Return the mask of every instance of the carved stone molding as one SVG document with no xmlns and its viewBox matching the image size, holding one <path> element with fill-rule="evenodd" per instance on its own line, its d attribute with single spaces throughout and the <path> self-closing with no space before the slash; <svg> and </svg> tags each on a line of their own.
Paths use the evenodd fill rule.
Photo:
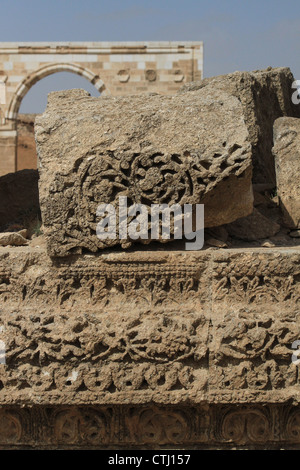
<svg viewBox="0 0 300 470">
<path fill-rule="evenodd" d="M 150 69 L 149 69 L 145 71 L 145 77 L 147 81 L 151 82 L 156 81 L 157 77 L 157 73 L 156 70 Z"/>
<path fill-rule="evenodd" d="M 121 71 L 120 69 L 117 75 L 119 81 L 123 83 L 129 82 L 128 81 L 130 77 L 130 74 L 128 69 L 122 69 Z"/>
<path fill-rule="evenodd" d="M 238 448 L 243 449 L 300 449 L 299 419 L 300 413 L 299 408 L 288 405 L 219 405 L 208 404 L 200 406 L 173 405 L 165 406 L 152 405 L 138 406 L 130 405 L 98 406 L 89 404 L 78 406 L 59 406 L 7 407 L 0 409 L 0 449 L 25 448 L 50 448 L 66 449 L 89 448 L 93 449 L 126 448 L 171 448 L 224 449 Z"/>
<path fill-rule="evenodd" d="M 251 409 L 247 409 L 242 411 L 231 411 L 224 416 L 222 424 L 222 434 L 225 440 L 229 442 L 233 442 L 239 444 L 247 444 L 251 443 L 258 444 L 264 444 L 270 437 L 270 423 L 267 416 L 260 410 Z"/>
<path fill-rule="evenodd" d="M 184 78 L 185 78 L 183 72 L 179 69 L 178 69 L 174 71 L 174 81 L 178 83 L 181 82 L 183 82 Z"/>
<path fill-rule="evenodd" d="M 26 247 L 18 252 L 12 250 L 0 255 L 1 340 L 5 345 L 5 364 L 0 364 L 0 446 L 90 447 L 171 446 L 191 446 L 225 448 L 238 447 L 300 447 L 299 375 L 298 368 L 292 361 L 292 343 L 300 338 L 299 285 L 300 256 L 296 250 L 255 252 L 217 251 L 194 253 L 178 251 L 115 253 L 99 256 L 76 256 L 51 263 L 42 249 L 26 253 Z"/>
</svg>

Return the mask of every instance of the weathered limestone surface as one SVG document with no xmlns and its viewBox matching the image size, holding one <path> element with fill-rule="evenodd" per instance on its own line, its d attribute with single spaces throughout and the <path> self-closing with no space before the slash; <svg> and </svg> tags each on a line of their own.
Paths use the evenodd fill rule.
<svg viewBox="0 0 300 470">
<path fill-rule="evenodd" d="M 275 121 L 274 128 L 274 146 L 273 151 L 275 158 L 277 182 L 277 190 L 286 225 L 291 228 L 300 228 L 300 119 L 294 118 L 280 118 Z"/>
<path fill-rule="evenodd" d="M 205 226 L 219 226 L 251 213 L 253 208 L 253 198 L 251 182 L 251 146 L 248 139 L 248 132 L 243 119 L 243 111 L 238 99 L 218 90 L 206 89 L 170 97 L 155 94 L 117 98 L 108 97 L 92 98 L 82 90 L 51 93 L 45 114 L 36 118 L 35 131 L 39 162 L 40 178 L 39 182 L 41 211 L 50 255 L 61 256 L 86 249 L 95 252 L 99 249 L 119 244 L 119 240 L 98 240 L 96 233 L 96 213 L 99 203 L 111 203 L 117 208 L 119 196 L 127 196 L 130 201 L 147 205 L 167 203 L 190 204 L 201 203 L 205 205 Z M 128 247 L 128 238 L 124 244 Z"/>
<path fill-rule="evenodd" d="M 17 122 L 17 131 L 18 135 L 17 140 L 17 157 L 16 170 L 19 171 L 25 169 L 37 169 L 37 161 L 36 148 L 34 136 L 34 123 L 36 115 L 34 114 L 19 114 Z"/>
<path fill-rule="evenodd" d="M 298 366 L 292 363 L 292 343 L 300 339 L 300 253 L 299 248 L 231 250 L 190 252 L 174 251 L 145 251 L 76 256 L 51 261 L 41 243 L 39 247 L 0 248 L 0 285 L 1 319 L 0 340 L 5 343 L 6 365 L 0 364 L 0 395 L 1 409 L 0 446 L 80 446 L 101 448 L 107 446 L 188 446 L 229 448 L 233 446 L 278 447 L 299 447 L 300 388 Z"/>
<path fill-rule="evenodd" d="M 276 187 L 276 179 L 274 157 L 272 153 L 273 139 L 273 124 L 276 119 L 283 116 L 300 117 L 300 107 L 292 103 L 292 95 L 295 91 L 292 87 L 294 78 L 289 68 L 273 68 L 269 67 L 268 69 L 249 72 L 235 72 L 231 74 L 207 78 L 199 82 L 189 83 L 185 84 L 179 92 L 184 93 L 189 90 L 194 91 L 198 89 L 205 88 L 208 93 L 211 88 L 231 94 L 239 99 L 243 107 L 243 111 L 245 120 L 249 133 L 250 140 L 253 147 L 253 183 L 267 183 Z"/>
<path fill-rule="evenodd" d="M 3 232 L 5 233 L 0 233 L 0 245 L 3 246 L 10 246 L 8 245 L 14 246 L 18 246 L 27 245 L 27 242 L 26 237 L 24 237 L 22 233 L 18 232 Z"/>
</svg>

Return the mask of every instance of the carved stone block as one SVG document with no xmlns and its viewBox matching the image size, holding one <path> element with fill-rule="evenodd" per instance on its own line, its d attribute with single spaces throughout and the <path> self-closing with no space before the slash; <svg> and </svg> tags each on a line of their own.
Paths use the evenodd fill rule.
<svg viewBox="0 0 300 470">
<path fill-rule="evenodd" d="M 202 90 L 170 97 L 158 95 L 135 96 L 118 98 L 107 97 L 93 98 L 80 89 L 50 94 L 47 108 L 44 114 L 36 119 L 35 129 L 40 168 L 39 184 L 41 209 L 48 249 L 50 256 L 62 256 L 87 250 L 93 252 L 120 244 L 124 247 L 130 246 L 132 240 L 128 234 L 119 238 L 119 196 L 127 197 L 130 204 L 144 204 L 149 211 L 151 204 L 178 204 L 181 208 L 185 204 L 204 204 L 205 226 L 221 225 L 253 212 L 253 199 L 251 181 L 251 148 L 243 118 L 242 106 L 236 98 L 218 90 Z M 99 204 L 112 204 L 117 213 L 117 236 L 112 239 L 100 240 L 95 232 L 100 219 L 96 217 Z M 146 242 L 152 241 L 150 232 Z"/>
<path fill-rule="evenodd" d="M 242 105 L 245 122 L 249 132 L 249 136 L 252 146 L 253 170 L 253 182 L 259 184 L 268 184 L 272 187 L 276 188 L 276 176 L 274 158 L 272 151 L 273 143 L 273 125 L 276 119 L 285 116 L 296 117 L 300 117 L 300 106 L 293 104 L 292 96 L 296 89 L 292 87 L 295 80 L 290 69 L 286 67 L 276 68 L 268 67 L 267 69 L 248 72 L 242 72 L 238 71 L 230 74 L 206 78 L 201 81 L 192 83 L 188 83 L 183 86 L 180 92 L 185 93 L 189 90 L 193 92 L 198 89 L 205 88 L 207 93 L 212 89 L 217 89 L 221 92 L 225 92 L 233 96 L 238 98 Z"/>
</svg>

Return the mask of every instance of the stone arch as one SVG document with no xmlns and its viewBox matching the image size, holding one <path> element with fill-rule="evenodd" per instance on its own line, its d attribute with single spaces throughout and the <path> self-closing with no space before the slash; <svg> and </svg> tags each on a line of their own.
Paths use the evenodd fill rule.
<svg viewBox="0 0 300 470">
<path fill-rule="evenodd" d="M 73 63 L 55 63 L 46 65 L 37 70 L 26 77 L 20 82 L 9 105 L 6 115 L 6 119 L 15 121 L 17 117 L 22 100 L 33 85 L 43 78 L 52 74 L 59 72 L 72 72 L 85 78 L 91 82 L 99 92 L 103 92 L 105 89 L 105 85 L 99 76 L 86 68 Z"/>
<path fill-rule="evenodd" d="M 120 96 L 151 92 L 173 95 L 185 82 L 200 80 L 203 74 L 203 42 L 164 42 L 20 42 L 0 42 L 0 84 L 2 89 L 0 95 L 0 176 L 11 172 L 15 172 L 17 168 L 17 153 L 18 137 L 17 122 L 19 110 L 22 100 L 33 85 L 43 78 L 56 72 L 67 71 L 83 76 L 100 91 L 113 96 Z"/>
</svg>

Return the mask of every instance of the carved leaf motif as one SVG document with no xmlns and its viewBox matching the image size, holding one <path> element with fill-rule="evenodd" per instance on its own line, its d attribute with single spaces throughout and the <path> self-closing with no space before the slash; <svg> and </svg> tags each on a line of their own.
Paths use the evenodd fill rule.
<svg viewBox="0 0 300 470">
<path fill-rule="evenodd" d="M 13 443 L 17 443 L 21 439 L 22 433 L 22 426 L 20 421 L 17 415 L 13 415 L 7 411 L 1 410 L 0 413 L 0 444 Z"/>
<path fill-rule="evenodd" d="M 257 410 L 242 410 L 227 413 L 224 418 L 222 424 L 222 435 L 225 440 L 241 444 L 244 444 L 248 442 L 257 443 L 265 443 L 270 437 L 270 426 L 267 417 L 261 412 Z"/>
<path fill-rule="evenodd" d="M 151 444 L 157 444 L 161 445 L 166 444 L 175 444 L 184 442 L 188 439 L 189 433 L 189 428 L 187 420 L 184 414 L 180 412 L 160 411 L 146 410 L 139 415 L 135 431 L 136 433 L 136 437 L 140 443 Z"/>
</svg>

